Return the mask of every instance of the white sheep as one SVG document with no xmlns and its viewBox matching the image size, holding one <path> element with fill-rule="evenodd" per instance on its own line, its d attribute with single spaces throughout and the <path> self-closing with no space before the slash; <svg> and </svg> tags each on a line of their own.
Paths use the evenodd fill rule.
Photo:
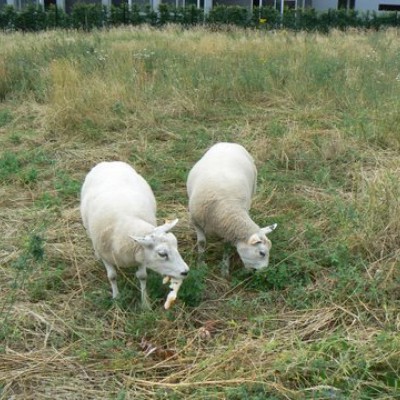
<svg viewBox="0 0 400 400">
<path fill-rule="evenodd" d="M 189 268 L 182 258 L 178 250 L 176 236 L 167 232 L 177 224 L 177 219 L 160 226 L 156 227 L 156 200 L 150 187 L 143 177 L 136 172 L 131 166 L 124 162 L 114 161 L 99 163 L 87 174 L 81 190 L 81 204 L 80 208 L 83 224 L 92 242 L 96 256 L 102 260 L 106 268 L 108 278 L 111 284 L 113 298 L 117 297 L 119 293 L 116 280 L 116 267 L 123 268 L 134 266 L 139 266 L 136 275 L 140 282 L 142 305 L 146 308 L 150 307 L 146 289 L 147 268 L 151 269 L 160 274 L 174 279 L 181 280 L 188 274 Z"/>
<path fill-rule="evenodd" d="M 244 147 L 238 144 L 221 142 L 213 145 L 193 167 L 189 173 L 187 181 L 187 190 L 189 198 L 189 208 L 190 218 L 197 235 L 197 244 L 199 253 L 205 252 L 206 236 L 213 235 L 223 239 L 235 246 L 242 261 L 247 269 L 259 270 L 267 267 L 269 262 L 269 253 L 271 246 L 271 241 L 265 236 L 276 228 L 277 224 L 261 228 L 252 220 L 248 213 L 251 205 L 251 199 L 256 187 L 257 171 L 253 159 Z M 225 268 L 229 267 L 229 262 L 225 253 L 224 258 Z"/>
</svg>

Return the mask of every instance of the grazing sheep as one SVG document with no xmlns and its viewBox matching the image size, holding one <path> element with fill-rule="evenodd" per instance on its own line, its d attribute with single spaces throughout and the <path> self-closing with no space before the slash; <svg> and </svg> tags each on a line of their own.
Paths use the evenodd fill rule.
<svg viewBox="0 0 400 400">
<path fill-rule="evenodd" d="M 117 297 L 119 293 L 116 280 L 116 267 L 124 268 L 134 266 L 139 267 L 136 275 L 140 282 L 142 303 L 148 309 L 150 305 L 146 290 L 147 267 L 158 273 L 181 281 L 187 274 L 189 269 L 177 249 L 177 238 L 171 233 L 167 232 L 177 224 L 177 219 L 160 226 L 156 227 L 156 201 L 153 193 L 147 182 L 130 166 L 123 162 L 115 161 L 113 162 L 102 162 L 98 164 L 90 171 L 86 177 L 81 190 L 81 205 L 80 210 L 83 223 L 92 242 L 96 256 L 102 260 L 106 268 L 108 278 L 111 284 L 113 298 Z"/>
<path fill-rule="evenodd" d="M 193 167 L 189 173 L 187 181 L 187 190 L 189 198 L 189 210 L 191 221 L 197 233 L 197 246 L 200 253 L 205 252 L 206 236 L 214 235 L 236 246 L 237 251 L 244 265 L 248 269 L 259 270 L 268 267 L 271 241 L 265 236 L 274 230 L 277 224 L 261 228 L 251 219 L 248 213 L 256 186 L 257 171 L 253 159 L 243 146 L 233 143 L 217 143 L 209 149 Z M 229 266 L 228 258 L 224 257 L 225 267 Z"/>
</svg>

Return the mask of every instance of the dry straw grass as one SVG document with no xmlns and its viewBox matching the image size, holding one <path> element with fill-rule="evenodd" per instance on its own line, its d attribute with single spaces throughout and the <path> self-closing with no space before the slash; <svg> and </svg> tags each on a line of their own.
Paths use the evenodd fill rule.
<svg viewBox="0 0 400 400">
<path fill-rule="evenodd" d="M 104 32 L 48 32 L 36 35 L 0 34 L 0 179 L 0 230 L 0 399 L 262 399 L 389 399 L 396 398 L 399 382 L 399 294 L 400 171 L 398 117 L 400 85 L 395 76 L 400 72 L 398 31 L 333 33 L 327 35 L 281 32 L 209 32 L 199 28 L 183 31 L 171 26 L 163 30 L 122 28 Z M 171 312 L 162 311 L 164 291 L 151 280 L 153 311 L 143 312 L 138 308 L 137 283 L 131 271 L 120 271 L 123 299 L 112 304 L 105 270 L 95 259 L 79 218 L 79 186 L 88 170 L 98 161 L 120 159 L 131 163 L 150 181 L 158 201 L 160 219 L 178 216 L 181 222 L 176 230 L 182 253 L 203 286 L 191 282 L 182 287 L 181 299 Z M 255 157 L 259 172 L 259 183 L 251 214 L 261 226 L 277 220 L 279 228 L 272 236 L 271 270 L 256 276 L 244 275 L 238 259 L 234 256 L 231 277 L 222 277 L 218 266 L 222 251 L 221 243 L 210 241 L 206 273 L 196 262 L 194 237 L 186 210 L 185 178 L 190 167 L 209 145 L 226 139 L 244 144 Z M 194 301 L 190 291 L 198 291 L 199 299 Z"/>
</svg>

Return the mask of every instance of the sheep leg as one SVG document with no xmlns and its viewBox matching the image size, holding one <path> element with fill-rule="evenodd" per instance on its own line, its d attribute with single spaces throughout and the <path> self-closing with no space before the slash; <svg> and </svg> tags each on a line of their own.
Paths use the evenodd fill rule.
<svg viewBox="0 0 400 400">
<path fill-rule="evenodd" d="M 146 288 L 147 278 L 147 272 L 145 267 L 140 267 L 138 271 L 136 272 L 136 276 L 139 280 L 140 284 L 141 296 L 142 307 L 145 309 L 151 309 L 150 301 L 147 292 Z"/>
<path fill-rule="evenodd" d="M 197 237 L 197 245 L 198 253 L 201 254 L 205 252 L 206 244 L 206 238 L 203 230 L 196 225 L 194 225 Z"/>
<path fill-rule="evenodd" d="M 119 291 L 117 286 L 116 275 L 117 277 L 115 267 L 104 260 L 102 260 L 104 264 L 107 271 L 107 276 L 111 285 L 112 291 L 112 295 L 113 299 L 117 298 L 119 294 Z"/>
<path fill-rule="evenodd" d="M 221 264 L 221 270 L 222 276 L 227 277 L 229 276 L 230 259 L 231 253 L 231 249 L 232 249 L 229 243 L 224 243 L 224 249 L 223 256 Z"/>
</svg>

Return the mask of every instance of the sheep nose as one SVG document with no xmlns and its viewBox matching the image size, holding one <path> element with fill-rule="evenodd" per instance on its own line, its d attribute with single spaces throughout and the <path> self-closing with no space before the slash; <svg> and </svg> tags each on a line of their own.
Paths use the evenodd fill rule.
<svg viewBox="0 0 400 400">
<path fill-rule="evenodd" d="M 265 251 L 260 251 L 259 253 L 261 257 L 265 257 L 266 253 Z"/>
<path fill-rule="evenodd" d="M 183 271 L 185 272 L 181 272 L 182 277 L 183 276 L 187 276 L 188 275 L 188 271 Z"/>
</svg>

